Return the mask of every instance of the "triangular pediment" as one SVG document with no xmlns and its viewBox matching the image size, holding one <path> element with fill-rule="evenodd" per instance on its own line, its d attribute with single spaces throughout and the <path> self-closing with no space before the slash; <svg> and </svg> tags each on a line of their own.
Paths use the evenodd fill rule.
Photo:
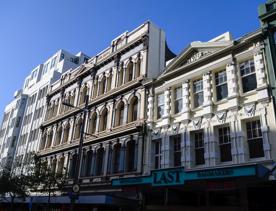
<svg viewBox="0 0 276 211">
<path fill-rule="evenodd" d="M 190 45 L 185 48 L 182 52 L 167 65 L 163 74 L 162 75 L 177 69 L 181 67 L 186 66 L 199 61 L 204 58 L 216 53 L 232 45 L 234 41 L 230 38 L 230 34 L 228 33 L 224 33 L 226 34 L 221 35 L 214 39 L 207 42 L 202 42 L 198 41 L 190 43 Z M 220 38 L 225 38 L 225 36 L 229 36 L 229 39 L 225 40 L 220 40 Z"/>
</svg>

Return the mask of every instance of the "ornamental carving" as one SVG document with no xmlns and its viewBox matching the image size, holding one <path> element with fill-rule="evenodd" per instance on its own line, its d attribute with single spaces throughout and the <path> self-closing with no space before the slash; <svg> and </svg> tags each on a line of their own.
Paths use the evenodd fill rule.
<svg viewBox="0 0 276 211">
<path fill-rule="evenodd" d="M 225 123 L 227 115 L 227 112 L 225 111 L 223 112 L 221 112 L 216 114 L 217 120 L 219 123 Z"/>
<path fill-rule="evenodd" d="M 198 52 L 194 54 L 188 59 L 187 60 L 185 63 L 185 64 L 189 64 L 195 62 L 201 58 L 209 55 L 213 53 L 213 51 L 200 51 L 202 52 Z"/>
<path fill-rule="evenodd" d="M 194 128 L 196 129 L 200 129 L 201 128 L 202 118 L 201 117 L 193 120 L 192 120 Z"/>
<path fill-rule="evenodd" d="M 255 108 L 256 110 L 255 105 L 256 104 L 252 104 L 250 105 L 244 106 L 244 111 L 245 115 L 249 117 L 254 116 L 255 112 Z"/>
</svg>

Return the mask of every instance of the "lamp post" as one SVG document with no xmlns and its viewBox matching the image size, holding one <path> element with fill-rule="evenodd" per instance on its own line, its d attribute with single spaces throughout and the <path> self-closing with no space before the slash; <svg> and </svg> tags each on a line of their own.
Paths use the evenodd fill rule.
<svg viewBox="0 0 276 211">
<path fill-rule="evenodd" d="M 72 189 L 73 194 L 70 196 L 71 200 L 71 205 L 70 210 L 72 211 L 74 210 L 74 206 L 75 200 L 78 196 L 80 189 L 79 180 L 81 172 L 82 153 L 83 141 L 84 136 L 85 132 L 84 131 L 85 125 L 85 121 L 88 109 L 88 100 L 89 98 L 87 94 L 85 97 L 85 104 L 84 108 L 80 108 L 75 106 L 71 104 L 66 102 L 62 102 L 63 105 L 74 108 L 77 108 L 83 112 L 83 117 L 81 126 L 80 131 L 80 139 L 78 147 L 77 162 L 75 167 L 72 168 L 75 168 L 74 175 L 74 181 Z"/>
</svg>

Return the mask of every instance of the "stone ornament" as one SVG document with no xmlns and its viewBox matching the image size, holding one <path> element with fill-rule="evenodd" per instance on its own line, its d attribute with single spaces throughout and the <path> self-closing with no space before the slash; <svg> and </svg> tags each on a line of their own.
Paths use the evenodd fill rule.
<svg viewBox="0 0 276 211">
<path fill-rule="evenodd" d="M 225 123 L 227 115 L 227 112 L 225 111 L 223 112 L 221 112 L 216 114 L 217 120 L 219 123 Z"/>
<path fill-rule="evenodd" d="M 201 128 L 202 118 L 201 117 L 193 120 L 192 120 L 194 128 L 196 129 L 200 129 Z"/>
<path fill-rule="evenodd" d="M 251 104 L 251 105 L 244 106 L 244 112 L 246 116 L 250 117 L 254 115 L 255 111 L 256 107 L 255 109 L 255 104 Z"/>
</svg>

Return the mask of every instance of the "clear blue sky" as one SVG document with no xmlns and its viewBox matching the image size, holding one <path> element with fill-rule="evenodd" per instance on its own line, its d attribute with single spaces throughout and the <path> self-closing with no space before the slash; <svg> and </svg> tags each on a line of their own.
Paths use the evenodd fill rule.
<svg viewBox="0 0 276 211">
<path fill-rule="evenodd" d="M 82 0 L 75 1 L 71 0 L 2 0 L 0 7 L 0 71 L 1 75 L 0 88 L 0 120 L 1 122 L 5 105 L 11 101 L 14 91 L 22 87 L 25 78 L 33 68 L 44 61 L 59 49 L 64 49 L 74 53 L 81 51 L 91 56 L 107 47 L 112 39 L 127 30 L 132 30 L 149 19 L 165 31 L 169 47 L 177 54 L 192 41 L 206 41 L 227 31 L 231 31 L 235 38 L 259 28 L 259 22 L 257 16 L 257 6 L 266 0 L 202 0 L 198 1 L 184 0 Z"/>
</svg>

